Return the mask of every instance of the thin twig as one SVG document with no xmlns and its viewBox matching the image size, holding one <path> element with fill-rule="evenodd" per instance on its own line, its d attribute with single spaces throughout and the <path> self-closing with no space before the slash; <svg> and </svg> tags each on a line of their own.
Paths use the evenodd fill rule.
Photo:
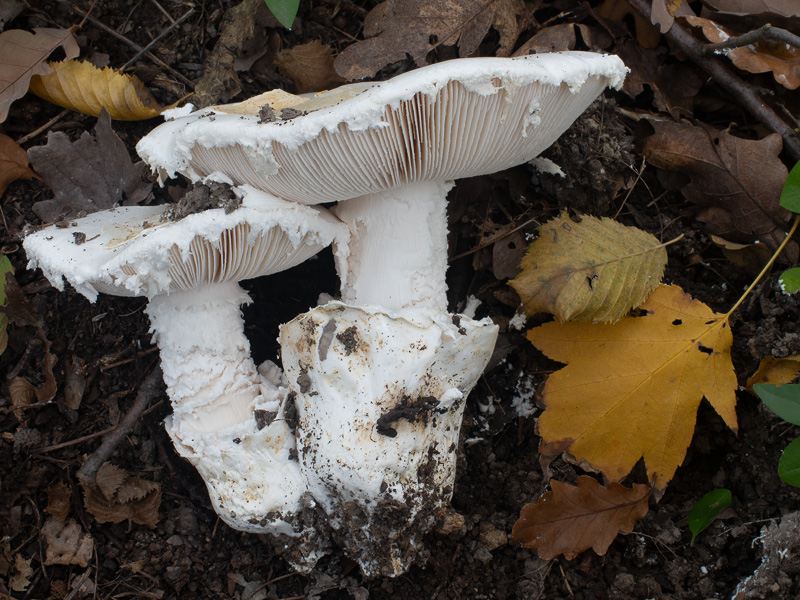
<svg viewBox="0 0 800 600">
<path fill-rule="evenodd" d="M 41 454 L 48 453 L 57 450 L 79 444 L 104 435 L 114 430 L 116 426 L 113 426 L 106 429 L 61 443 L 36 449 L 34 453 Z"/>
<path fill-rule="evenodd" d="M 35 138 L 42 133 L 50 129 L 50 127 L 60 120 L 70 112 L 70 109 L 65 109 L 58 114 L 43 125 L 30 133 L 17 140 L 17 144 L 22 145 Z"/>
<path fill-rule="evenodd" d="M 138 60 L 141 56 L 147 52 L 162 39 L 187 19 L 194 13 L 194 9 L 190 9 L 190 10 L 164 30 L 157 36 L 146 46 L 140 50 L 127 62 L 121 67 L 120 71 L 124 71 L 132 64 Z"/>
<path fill-rule="evenodd" d="M 80 15 L 85 17 L 99 28 L 126 44 L 137 51 L 141 51 L 142 47 L 140 45 L 114 30 L 95 18 L 90 16 L 74 5 L 70 8 Z M 157 57 L 148 51 L 143 54 L 157 65 L 168 71 L 191 89 L 194 89 L 194 85 L 190 80 Z"/>
<path fill-rule="evenodd" d="M 730 37 L 722 42 L 704 45 L 704 54 L 713 54 L 724 50 L 737 48 L 749 45 L 760 41 L 764 41 L 768 40 L 781 42 L 795 47 L 800 48 L 800 36 L 794 34 L 784 29 L 772 27 L 770 24 L 766 24 L 760 28 L 746 33 L 740 36 Z"/>
<path fill-rule="evenodd" d="M 123 438 L 128 434 L 157 393 L 162 377 L 161 367 L 156 367 L 143 381 L 136 398 L 131 408 L 115 429 L 106 435 L 100 447 L 90 456 L 77 473 L 78 478 L 82 483 L 94 484 L 98 470 L 106 462 Z"/>
<path fill-rule="evenodd" d="M 166 9 L 165 9 L 159 4 L 157 0 L 151 0 L 151 1 L 166 17 L 171 23 L 175 23 L 175 20 Z"/>
<path fill-rule="evenodd" d="M 704 70 L 721 86 L 731 94 L 753 115 L 771 130 L 781 135 L 787 151 L 795 161 L 800 160 L 800 142 L 791 127 L 784 121 L 751 90 L 749 86 L 716 56 L 707 56 L 704 49 L 705 45 L 700 42 L 682 25 L 677 20 L 664 36 Z M 651 7 L 646 0 L 628 0 L 628 2 L 638 13 L 649 21 L 651 16 Z"/>
</svg>

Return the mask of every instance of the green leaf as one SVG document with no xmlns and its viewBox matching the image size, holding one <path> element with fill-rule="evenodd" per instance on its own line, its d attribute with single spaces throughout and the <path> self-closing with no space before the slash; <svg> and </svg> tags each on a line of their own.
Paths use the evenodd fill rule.
<svg viewBox="0 0 800 600">
<path fill-rule="evenodd" d="M 5 291 L 6 279 L 6 273 L 14 273 L 14 269 L 10 261 L 7 256 L 3 255 L 0 258 L 0 305 L 5 305 L 7 301 L 7 296 Z"/>
<path fill-rule="evenodd" d="M 800 290 L 800 267 L 794 267 L 796 268 L 789 269 L 780 275 L 778 282 L 783 292 L 787 294 L 793 294 Z"/>
<path fill-rule="evenodd" d="M 780 206 L 789 210 L 795 213 L 800 213 L 800 161 L 791 170 L 781 192 L 780 201 Z"/>
<path fill-rule="evenodd" d="M 698 501 L 693 507 L 688 518 L 689 527 L 692 534 L 691 545 L 693 545 L 697 535 L 707 528 L 710 523 L 718 516 L 721 511 L 731 505 L 732 501 L 732 496 L 730 490 L 724 488 L 711 491 Z"/>
<path fill-rule="evenodd" d="M 300 0 L 264 0 L 268 8 L 281 24 L 288 29 L 290 29 L 298 11 Z"/>
<path fill-rule="evenodd" d="M 666 250 L 657 238 L 637 228 L 625 226 L 611 219 L 582 216 L 577 222 L 563 212 L 560 216 L 544 224 L 541 228 L 539 237 L 530 247 L 522 262 L 522 270 L 519 276 L 510 283 L 519 294 L 527 313 L 549 312 L 563 321 L 615 322 L 627 314 L 631 308 L 641 305 L 661 281 L 667 258 Z"/>
<path fill-rule="evenodd" d="M 14 273 L 14 269 L 7 256 L 3 255 L 0 258 L 0 305 L 4 306 L 8 300 L 5 290 L 7 272 Z M 6 330 L 7 322 L 7 317 L 4 311 L 0 316 L 0 355 L 3 353 L 7 345 L 8 338 Z"/>
<path fill-rule="evenodd" d="M 774 412 L 781 418 L 790 423 L 796 425 L 800 425 L 800 384 L 784 384 L 780 385 L 772 384 L 754 384 L 753 389 L 760 399 Z"/>
<path fill-rule="evenodd" d="M 786 483 L 795 487 L 800 487 L 800 437 L 789 444 L 784 451 L 779 461 L 778 470 L 779 477 Z"/>
</svg>

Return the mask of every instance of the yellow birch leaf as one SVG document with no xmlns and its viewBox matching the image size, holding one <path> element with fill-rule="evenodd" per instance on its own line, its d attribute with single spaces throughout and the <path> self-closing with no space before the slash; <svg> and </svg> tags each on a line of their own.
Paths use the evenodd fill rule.
<svg viewBox="0 0 800 600">
<path fill-rule="evenodd" d="M 521 298 L 527 313 L 548 312 L 563 321 L 580 321 L 611 322 L 619 320 L 632 308 L 641 304 L 661 280 L 668 255 L 663 245 L 652 235 L 634 227 L 627 227 L 611 219 L 582 216 L 580 222 L 574 222 L 564 211 L 560 216 L 544 224 L 537 239 L 530 247 L 522 262 L 522 270 L 519 276 L 510 282 Z"/>
<path fill-rule="evenodd" d="M 142 120 L 159 116 L 164 109 L 156 100 L 141 80 L 134 76 L 121 73 L 114 69 L 108 67 L 100 69 L 88 62 L 69 60 L 68 61 L 47 63 L 53 69 L 50 74 L 34 76 L 31 80 L 30 91 L 49 102 L 90 115 L 98 116 L 104 106 L 114 120 Z"/>
<path fill-rule="evenodd" d="M 756 372 L 747 380 L 746 389 L 753 393 L 753 385 L 757 383 L 783 384 L 792 382 L 800 373 L 800 355 L 793 355 L 782 358 L 778 358 L 771 356 L 764 358 L 760 364 Z"/>
<path fill-rule="evenodd" d="M 731 430 L 737 431 L 735 407 L 737 382 L 730 356 L 732 338 L 727 315 L 717 314 L 704 304 L 691 298 L 677 286 L 662 285 L 653 292 L 641 308 L 647 315 L 640 317 L 626 317 L 614 324 L 549 323 L 528 332 L 529 340 L 547 356 L 568 365 L 549 377 L 543 391 L 545 410 L 538 421 L 542 455 L 553 457 L 564 451 L 602 472 L 609 480 L 618 480 L 628 474 L 640 458 L 644 458 L 649 478 L 657 489 L 664 489 L 683 460 L 692 438 L 698 406 L 704 395 Z"/>
</svg>

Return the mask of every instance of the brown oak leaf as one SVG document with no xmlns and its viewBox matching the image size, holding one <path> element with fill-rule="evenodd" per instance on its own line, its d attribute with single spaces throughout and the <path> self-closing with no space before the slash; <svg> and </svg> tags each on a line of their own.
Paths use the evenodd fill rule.
<svg viewBox="0 0 800 600">
<path fill-rule="evenodd" d="M 459 45 L 459 56 L 466 57 L 474 53 L 492 26 L 497 30 L 500 40 L 496 56 L 510 56 L 519 33 L 518 16 L 525 11 L 524 3 L 519 0 L 386 0 L 369 11 L 364 23 L 364 34 L 366 39 L 348 47 L 333 61 L 338 74 L 348 80 L 362 79 L 374 76 L 381 68 L 410 56 L 419 67 L 427 64 L 426 55 L 440 45 Z"/>
<path fill-rule="evenodd" d="M 43 62 L 59 45 L 65 50 L 67 60 L 79 55 L 79 46 L 73 35 L 74 29 L 36 28 L 33 33 L 18 29 L 6 31 L 0 34 L 0 92 L 0 123 L 6 120 L 10 104 L 27 92 L 30 80 L 33 75 L 46 75 L 52 70 Z"/>
<path fill-rule="evenodd" d="M 705 127 L 667 122 L 651 122 L 655 132 L 642 140 L 642 152 L 648 162 L 660 168 L 681 173 L 691 181 L 680 189 L 688 200 L 702 207 L 697 219 L 706 224 L 706 232 L 740 243 L 759 241 L 774 249 L 785 239 L 785 226 L 792 214 L 779 205 L 781 190 L 789 172 L 778 157 L 782 147 L 782 140 L 778 134 L 772 134 L 760 140 L 748 140 Z"/>
<path fill-rule="evenodd" d="M 62 132 L 49 132 L 46 146 L 39 146 L 29 149 L 28 155 L 35 169 L 50 186 L 56 198 L 38 202 L 33 205 L 33 211 L 42 221 L 51 222 L 75 215 L 80 212 L 91 213 L 121 205 L 133 205 L 145 201 L 153 185 L 141 179 L 146 169 L 143 161 L 133 163 L 123 142 L 113 131 L 109 114 L 104 110 L 98 119 L 94 136 L 86 132 L 74 143 Z"/>
<path fill-rule="evenodd" d="M 604 555 L 619 532 L 627 533 L 631 531 L 636 521 L 641 519 L 648 513 L 648 502 L 651 491 L 648 485 L 634 484 L 631 489 L 612 481 L 606 488 L 590 476 L 580 476 L 577 482 L 577 487 L 551 479 L 552 491 L 546 493 L 535 503 L 527 504 L 522 508 L 519 519 L 513 527 L 513 538 L 526 548 L 537 549 L 540 559 L 549 560 L 562 553 L 568 561 L 591 547 L 599 556 Z"/>
</svg>

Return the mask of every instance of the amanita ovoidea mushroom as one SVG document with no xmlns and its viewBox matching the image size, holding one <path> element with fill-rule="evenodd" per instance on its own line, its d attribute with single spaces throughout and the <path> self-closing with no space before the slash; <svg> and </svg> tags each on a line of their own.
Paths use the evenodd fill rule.
<svg viewBox="0 0 800 600">
<path fill-rule="evenodd" d="M 169 206 L 115 208 L 75 220 L 69 228 L 51 226 L 28 236 L 23 243 L 32 267 L 40 267 L 56 288 L 63 289 L 65 279 L 92 302 L 99 292 L 127 296 L 147 296 L 151 330 L 160 349 L 164 378 L 174 411 L 166 427 L 179 453 L 194 464 L 206 482 L 215 509 L 226 522 L 237 529 L 303 538 L 308 537 L 296 514 L 304 508 L 300 497 L 307 491 L 295 455 L 295 439 L 283 418 L 285 389 L 280 387 L 280 373 L 260 374 L 252 360 L 239 307 L 250 300 L 238 281 L 285 270 L 316 254 L 337 236 L 347 236 L 347 229 L 325 210 L 291 203 L 246 186 L 234 192 L 243 198 L 240 207 L 228 213 L 222 208 L 203 211 L 175 221 L 166 216 Z M 313 565 L 316 551 L 312 546 L 301 551 Z"/>
<path fill-rule="evenodd" d="M 245 183 L 298 203 L 340 202 L 334 211 L 350 228 L 349 244 L 339 268 L 342 298 L 304 314 L 281 328 L 283 366 L 297 404 L 299 419 L 297 435 L 302 470 L 311 494 L 325 508 L 338 540 L 367 574 L 397 575 L 424 555 L 420 538 L 442 512 L 453 491 L 456 449 L 465 397 L 477 381 L 492 352 L 497 329 L 489 320 L 476 321 L 448 313 L 446 294 L 447 240 L 446 197 L 454 179 L 491 173 L 525 162 L 546 149 L 607 86 L 620 86 L 627 70 L 618 57 L 570 51 L 511 59 L 486 58 L 453 60 L 412 71 L 381 83 L 348 85 L 307 100 L 298 98 L 289 110 L 258 110 L 259 101 L 206 109 L 161 125 L 138 144 L 137 151 L 162 177 L 182 173 L 193 180 Z"/>
</svg>

